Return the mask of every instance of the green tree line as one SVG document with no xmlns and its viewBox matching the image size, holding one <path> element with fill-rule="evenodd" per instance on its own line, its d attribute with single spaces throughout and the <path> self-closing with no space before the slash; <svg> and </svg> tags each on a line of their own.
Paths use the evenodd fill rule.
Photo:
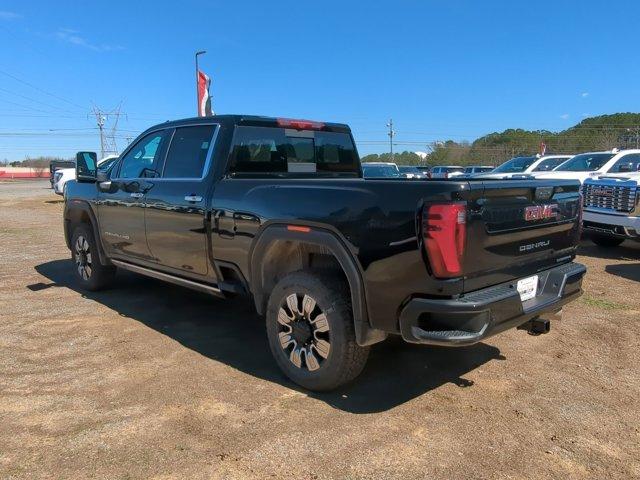
<svg viewBox="0 0 640 480">
<path fill-rule="evenodd" d="M 538 154 L 541 142 L 546 143 L 546 153 L 572 154 L 590 151 L 607 150 L 614 148 L 637 148 L 640 144 L 640 113 L 618 113 L 587 118 L 576 125 L 560 132 L 541 130 L 508 129 L 502 132 L 494 132 L 479 138 L 472 142 L 457 142 L 450 140 L 434 144 L 428 158 L 424 160 L 414 153 L 406 151 L 394 155 L 394 161 L 399 164 L 414 165 L 420 164 L 439 165 L 499 165 L 513 156 Z M 391 161 L 389 153 L 366 155 L 362 161 Z"/>
</svg>

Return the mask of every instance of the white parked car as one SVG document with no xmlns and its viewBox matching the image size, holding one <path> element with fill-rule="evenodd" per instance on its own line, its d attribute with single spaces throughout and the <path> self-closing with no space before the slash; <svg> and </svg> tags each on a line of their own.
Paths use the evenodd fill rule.
<svg viewBox="0 0 640 480">
<path fill-rule="evenodd" d="M 436 166 L 431 169 L 431 178 L 451 178 L 462 175 L 464 174 L 465 168 L 461 166 Z"/>
<path fill-rule="evenodd" d="M 534 177 L 539 178 L 576 179 L 583 183 L 587 178 L 596 178 L 604 175 L 633 172 L 637 171 L 640 160 L 640 149 L 620 150 L 615 149 L 611 151 L 599 152 L 593 152 L 576 155 L 560 165 L 550 172 L 537 173 Z"/>
<path fill-rule="evenodd" d="M 532 175 L 541 172 L 549 171 L 557 167 L 572 157 L 572 155 L 545 155 L 543 156 L 538 155 L 534 156 L 527 156 L 515 157 L 503 163 L 488 173 L 483 173 L 479 175 L 483 178 L 493 178 L 497 179 L 510 178 L 522 175 Z"/>
<path fill-rule="evenodd" d="M 53 188 L 55 193 L 63 196 L 66 183 L 70 180 L 75 180 L 76 176 L 75 168 L 65 168 L 57 170 L 54 174 L 53 183 Z M 116 156 L 107 156 L 98 162 L 98 170 L 108 170 L 114 164 L 118 157 Z"/>
<path fill-rule="evenodd" d="M 640 240 L 640 172 L 632 173 L 607 175 L 599 178 L 589 178 L 585 180 L 582 189 L 584 205 L 583 214 L 583 223 L 584 231 L 590 233 L 591 240 L 599 246 L 608 247 L 617 246 L 626 239 Z"/>
</svg>

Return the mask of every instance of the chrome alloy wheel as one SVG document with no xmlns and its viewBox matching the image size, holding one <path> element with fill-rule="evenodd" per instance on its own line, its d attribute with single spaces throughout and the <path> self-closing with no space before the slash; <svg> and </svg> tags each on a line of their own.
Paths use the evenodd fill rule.
<svg viewBox="0 0 640 480">
<path fill-rule="evenodd" d="M 92 269 L 92 259 L 89 242 L 87 240 L 84 236 L 81 235 L 77 237 L 74 248 L 75 256 L 75 260 L 78 272 L 82 279 L 87 280 L 91 277 Z"/>
<path fill-rule="evenodd" d="M 305 368 L 310 371 L 318 370 L 330 354 L 330 327 L 325 315 L 311 296 L 305 294 L 302 298 L 295 293 L 286 297 L 281 306 L 278 313 L 279 338 L 282 349 L 289 354 L 289 359 L 296 367 L 301 369 Z"/>
</svg>

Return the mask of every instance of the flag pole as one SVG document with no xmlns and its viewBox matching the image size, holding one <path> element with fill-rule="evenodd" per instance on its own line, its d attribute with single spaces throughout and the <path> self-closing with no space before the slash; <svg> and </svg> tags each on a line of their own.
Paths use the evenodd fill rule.
<svg viewBox="0 0 640 480">
<path fill-rule="evenodd" d="M 199 81 L 199 73 L 198 56 L 206 53 L 206 51 L 197 51 L 195 54 L 195 70 L 196 92 L 196 99 L 197 111 L 197 115 L 198 117 L 200 113 L 199 96 L 199 87 L 198 89 Z"/>
</svg>

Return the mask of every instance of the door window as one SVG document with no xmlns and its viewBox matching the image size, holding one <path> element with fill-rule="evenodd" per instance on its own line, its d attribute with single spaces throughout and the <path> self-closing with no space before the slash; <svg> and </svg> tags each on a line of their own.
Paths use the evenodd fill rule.
<svg viewBox="0 0 640 480">
<path fill-rule="evenodd" d="M 151 133 L 139 141 L 124 157 L 122 161 L 118 177 L 123 179 L 134 178 L 153 177 L 158 175 L 155 169 L 166 140 L 167 133 L 164 129 L 163 131 Z"/>
<path fill-rule="evenodd" d="M 640 170 L 640 154 L 629 154 L 622 157 L 613 165 L 609 171 L 610 173 L 636 172 Z"/>
<path fill-rule="evenodd" d="M 199 126 L 195 126 L 176 128 L 169 149 L 165 163 L 162 178 L 173 178 L 198 179 L 204 177 L 206 173 L 204 170 L 212 138 L 216 125 L 203 125 Z"/>
</svg>

